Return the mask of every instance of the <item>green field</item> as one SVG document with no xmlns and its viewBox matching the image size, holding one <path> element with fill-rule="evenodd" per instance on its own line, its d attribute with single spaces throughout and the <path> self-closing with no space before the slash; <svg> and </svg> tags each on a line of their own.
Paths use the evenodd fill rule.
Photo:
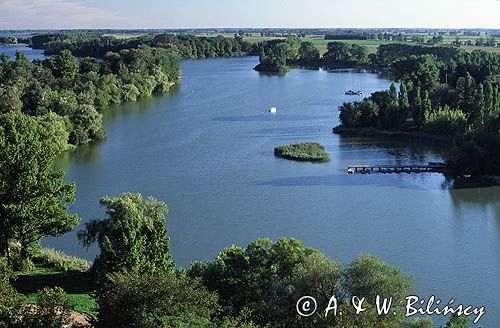
<svg viewBox="0 0 500 328">
<path fill-rule="evenodd" d="M 368 49 L 369 53 L 375 53 L 380 45 L 398 43 L 402 43 L 397 41 L 369 40 L 338 40 L 341 42 L 366 46 Z M 310 41 L 319 49 L 322 54 L 326 52 L 327 44 L 336 40 L 325 40 L 323 35 L 311 35 L 301 39 L 304 41 Z M 261 36 L 257 34 L 252 34 L 254 35 L 244 37 L 245 40 L 251 43 L 256 43 L 276 39 L 284 39 L 284 37 L 275 37 Z M 471 52 L 475 50 L 481 50 L 496 53 L 500 53 L 500 47 L 465 46 L 461 46 L 464 50 Z M 485 38 L 482 36 L 459 36 L 460 41 L 476 41 L 481 38 Z M 449 45 L 456 40 L 456 36 L 452 35 L 445 35 L 443 44 Z M 433 37 L 432 36 L 426 35 L 420 35 L 425 37 L 425 41 Z M 230 38 L 233 35 L 223 35 Z M 410 40 L 407 44 L 413 44 Z M 208 35 L 212 37 L 217 35 Z"/>
<path fill-rule="evenodd" d="M 375 53 L 380 45 L 399 43 L 398 41 L 368 40 L 338 40 L 341 42 L 366 46 L 369 53 Z M 336 40 L 325 40 L 323 35 L 308 35 L 301 40 L 305 41 L 311 41 L 320 51 L 323 55 L 327 50 L 327 44 Z M 284 39 L 284 37 L 266 36 L 262 36 L 258 33 L 254 33 L 249 35 L 244 36 L 244 41 L 245 40 L 251 43 L 255 43 L 278 39 Z M 495 53 L 500 53 L 500 47 L 465 46 L 461 47 L 467 51 L 482 50 Z M 146 35 L 146 34 L 113 33 L 115 34 L 105 34 L 105 36 L 111 36 L 118 39 L 130 39 Z M 483 35 L 479 36 L 469 36 L 459 35 L 459 40 L 463 42 L 470 41 L 474 42 L 480 39 L 480 38 L 487 39 L 487 36 Z M 235 37 L 233 33 L 202 33 L 196 35 L 206 37 L 216 37 L 220 35 L 229 38 Z M 453 35 L 443 35 L 443 45 L 451 45 L 456 39 L 457 36 Z M 421 36 L 426 41 L 432 38 L 432 36 L 427 34 L 408 34 L 408 39 L 413 35 Z M 407 43 L 412 44 L 409 40 Z"/>
<path fill-rule="evenodd" d="M 95 299 L 92 295 L 88 294 L 66 294 L 66 298 L 74 305 L 74 310 L 79 313 L 86 314 L 90 316 L 97 316 L 97 304 Z M 32 293 L 26 295 L 26 300 L 27 304 L 37 304 L 37 295 Z"/>
<path fill-rule="evenodd" d="M 146 35 L 147 34 L 136 34 L 122 33 L 124 34 L 118 33 L 114 33 L 116 34 L 103 34 L 103 36 L 113 37 L 117 39 L 131 39 L 139 37 Z"/>
</svg>

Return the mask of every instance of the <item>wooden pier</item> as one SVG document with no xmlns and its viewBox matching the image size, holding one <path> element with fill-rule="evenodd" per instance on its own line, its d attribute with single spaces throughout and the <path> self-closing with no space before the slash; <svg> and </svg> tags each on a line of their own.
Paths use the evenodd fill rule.
<svg viewBox="0 0 500 328">
<path fill-rule="evenodd" d="M 447 166 L 443 163 L 430 163 L 427 165 L 392 165 L 370 164 L 357 164 L 348 166 L 348 173 L 351 174 L 360 173 L 365 174 L 376 173 L 376 172 L 388 174 L 393 173 L 412 173 L 435 172 L 443 172 Z"/>
</svg>

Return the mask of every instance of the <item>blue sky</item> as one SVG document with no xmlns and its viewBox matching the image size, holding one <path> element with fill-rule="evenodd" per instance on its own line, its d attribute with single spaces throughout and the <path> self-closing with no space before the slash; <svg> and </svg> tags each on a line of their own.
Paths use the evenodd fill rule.
<svg viewBox="0 0 500 328">
<path fill-rule="evenodd" d="M 482 27 L 487 28 L 500 28 L 500 0 L 356 0 L 205 0 L 34 0 L 0 0 L 0 29 L 47 28 L 180 28 L 207 27 L 439 27 L 462 28 Z"/>
</svg>

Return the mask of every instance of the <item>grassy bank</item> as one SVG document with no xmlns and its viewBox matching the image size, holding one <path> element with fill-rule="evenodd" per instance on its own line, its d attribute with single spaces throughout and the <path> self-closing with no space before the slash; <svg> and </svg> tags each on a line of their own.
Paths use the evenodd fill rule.
<svg viewBox="0 0 500 328">
<path fill-rule="evenodd" d="M 93 293 L 95 286 L 92 275 L 89 273 L 90 265 L 86 260 L 66 255 L 62 252 L 49 249 L 41 249 L 33 258 L 33 263 L 29 270 L 16 271 L 16 279 L 13 284 L 17 291 L 26 296 L 26 302 L 29 304 L 37 304 L 37 297 L 36 293 L 46 287 L 52 288 L 57 287 L 63 288 L 66 293 L 66 297 L 74 306 L 76 312 L 92 316 L 96 316 L 96 303 Z"/>
</svg>

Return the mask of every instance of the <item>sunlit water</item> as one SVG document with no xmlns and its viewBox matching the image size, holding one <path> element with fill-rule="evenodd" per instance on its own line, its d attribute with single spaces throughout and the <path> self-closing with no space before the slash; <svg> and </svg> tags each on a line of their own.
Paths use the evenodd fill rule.
<svg viewBox="0 0 500 328">
<path fill-rule="evenodd" d="M 107 142 L 83 148 L 61 159 L 59 165 L 67 170 L 67 179 L 77 183 L 76 203 L 71 210 L 80 214 L 83 223 L 90 219 L 104 217 L 98 203 L 100 197 L 130 191 L 151 195 L 166 202 L 170 208 L 167 220 L 175 262 L 181 266 L 188 266 L 191 261 L 213 259 L 222 248 L 233 244 L 244 245 L 260 237 L 278 238 L 284 236 L 294 237 L 346 264 L 362 253 L 370 253 L 414 276 L 418 294 L 424 298 L 434 294 L 446 302 L 451 298 L 463 303 L 486 307 L 487 313 L 481 323 L 489 327 L 500 327 L 500 187 L 450 188 L 441 174 L 361 175 L 350 176 L 346 172 L 349 163 L 425 163 L 441 160 L 442 150 L 438 147 L 393 140 L 377 140 L 366 138 L 343 138 L 330 132 L 338 123 L 338 104 L 354 99 L 344 95 L 346 85 L 355 81 L 368 93 L 389 87 L 390 81 L 369 73 L 293 70 L 285 76 L 262 75 L 251 69 L 257 62 L 256 57 L 183 61 L 182 66 L 182 84 L 169 94 L 119 106 L 106 113 Z M 274 157 L 273 148 L 278 145 L 303 141 L 321 142 L 333 159 L 327 164 L 298 163 Z M 97 249 L 84 250 L 77 241 L 76 232 L 81 226 L 73 232 L 58 238 L 45 239 L 45 245 L 93 260 Z M 279 108 L 276 116 L 266 112 L 271 105 Z"/>
</svg>

